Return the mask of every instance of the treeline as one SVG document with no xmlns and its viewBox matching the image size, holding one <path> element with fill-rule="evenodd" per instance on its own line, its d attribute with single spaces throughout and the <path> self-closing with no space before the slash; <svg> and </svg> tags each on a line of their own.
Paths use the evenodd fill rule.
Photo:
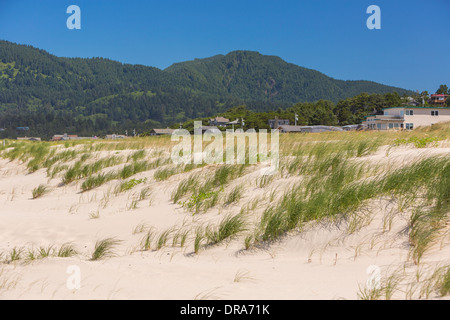
<svg viewBox="0 0 450 320">
<path fill-rule="evenodd" d="M 337 104 L 327 100 L 321 100 L 311 103 L 298 103 L 286 108 L 279 108 L 272 111 L 260 112 L 253 110 L 245 105 L 238 106 L 217 115 L 227 118 L 231 121 L 238 119 L 240 124 L 244 118 L 244 130 L 251 128 L 258 129 L 270 129 L 268 120 L 277 118 L 289 120 L 291 125 L 295 125 L 295 115 L 297 115 L 297 125 L 318 125 L 341 126 L 361 123 L 367 115 L 374 112 L 379 113 L 386 107 L 395 107 L 407 102 L 407 97 L 401 97 L 397 93 L 377 94 L 371 94 L 363 93 L 354 97 L 339 101 Z M 183 128 L 193 131 L 194 121 L 201 120 L 204 125 L 208 125 L 210 117 L 206 117 L 188 121 L 183 124 Z M 179 128 L 175 123 L 171 128 Z M 239 125 L 234 128 L 242 128 Z"/>
</svg>

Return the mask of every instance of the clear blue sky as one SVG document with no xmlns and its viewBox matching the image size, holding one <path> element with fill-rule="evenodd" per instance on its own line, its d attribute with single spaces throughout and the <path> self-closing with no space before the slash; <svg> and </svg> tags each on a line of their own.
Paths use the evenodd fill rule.
<svg viewBox="0 0 450 320">
<path fill-rule="evenodd" d="M 427 90 L 434 93 L 441 83 L 450 86 L 450 0 L 298 0 L 294 1 L 282 0 L 167 0 L 161 1 L 145 0 L 0 0 L 0 39 L 35 46 L 58 56 L 73 57 L 104 57 L 127 63 L 148 65 L 163 69 L 176 62 L 222 54 L 235 50 L 252 50 L 269 55 L 276 55 L 291 63 L 320 71 L 334 78 L 348 80 L 370 80 L 413 90 Z M 381 30 L 370 30 L 366 27 L 367 7 L 374 4 L 381 8 Z M 81 30 L 67 30 L 67 7 L 74 4 L 81 8 Z"/>
</svg>

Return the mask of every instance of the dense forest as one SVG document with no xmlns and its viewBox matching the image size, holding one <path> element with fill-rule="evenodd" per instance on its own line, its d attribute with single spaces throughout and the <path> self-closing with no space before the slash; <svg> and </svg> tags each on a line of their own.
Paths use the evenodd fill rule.
<svg viewBox="0 0 450 320">
<path fill-rule="evenodd" d="M 383 85 L 368 81 L 346 81 L 333 79 L 315 70 L 305 68 L 286 62 L 279 57 L 263 55 L 257 52 L 247 51 L 235 51 L 225 55 L 218 55 L 210 58 L 178 63 L 171 66 L 166 71 L 178 76 L 186 82 L 193 88 L 222 95 L 227 94 L 246 100 L 274 101 L 294 103 L 301 102 L 313 102 L 322 99 L 337 102 L 364 92 L 371 94 L 375 93 L 382 94 L 395 91 L 401 95 L 412 93 L 407 90 Z"/>
<path fill-rule="evenodd" d="M 103 135 L 109 133 L 122 133 L 136 129 L 137 133 L 147 132 L 151 129 L 185 122 L 193 119 L 206 118 L 219 114 L 224 114 L 245 105 L 246 112 L 286 112 L 291 114 L 294 109 L 304 118 L 304 123 L 357 123 L 373 107 L 379 107 L 386 103 L 397 103 L 401 96 L 412 92 L 367 81 L 345 81 L 333 79 L 319 72 L 290 64 L 277 57 L 265 56 L 256 52 L 238 51 L 223 55 L 176 64 L 164 70 L 146 66 L 125 64 L 101 58 L 86 59 L 56 57 L 43 50 L 0 40 L 0 138 L 22 136 L 39 136 L 46 139 L 57 133 L 77 134 L 81 136 Z M 362 109 L 347 99 L 366 91 Z M 29 127 L 28 132 L 17 132 L 16 127 Z M 388 102 L 387 93 L 392 95 L 393 102 Z"/>
</svg>

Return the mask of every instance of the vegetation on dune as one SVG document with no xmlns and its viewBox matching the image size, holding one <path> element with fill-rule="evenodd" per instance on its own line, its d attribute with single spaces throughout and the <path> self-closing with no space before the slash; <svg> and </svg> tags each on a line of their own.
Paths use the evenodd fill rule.
<svg viewBox="0 0 450 320">
<path fill-rule="evenodd" d="M 434 225 L 439 225 L 447 217 L 448 211 L 450 164 L 448 157 L 432 157 L 403 168 L 379 176 L 375 170 L 369 177 L 365 170 L 361 170 L 364 165 L 352 162 L 343 155 L 338 154 L 331 158 L 315 159 L 313 166 L 305 166 L 301 172 L 304 177 L 304 181 L 284 194 L 279 202 L 265 210 L 254 237 L 256 242 L 269 242 L 277 240 L 290 231 L 299 228 L 306 222 L 320 220 L 326 218 L 333 218 L 353 212 L 362 206 L 367 200 L 381 197 L 385 195 L 394 195 L 409 206 L 418 205 L 416 202 L 420 200 L 420 204 L 431 208 L 426 219 L 432 219 Z M 433 230 L 417 230 L 422 237 L 424 232 L 433 232 Z M 414 234 L 413 228 L 410 235 Z M 417 247 L 416 243 L 411 244 Z"/>
<path fill-rule="evenodd" d="M 116 187 L 115 192 L 116 194 L 130 190 L 136 186 L 140 184 L 144 183 L 148 180 L 146 179 L 130 179 L 130 180 L 122 182 Z"/>
<path fill-rule="evenodd" d="M 220 222 L 218 227 L 208 227 L 205 232 L 205 236 L 207 240 L 207 245 L 214 245 L 222 242 L 227 239 L 231 239 L 246 230 L 246 223 L 242 215 L 239 214 L 234 216 L 227 216 Z"/>
<path fill-rule="evenodd" d="M 86 142 L 67 147 L 62 143 L 39 143 L 6 141 L 0 150 L 3 157 L 24 162 L 31 172 L 38 168 L 47 168 L 48 177 L 56 176 L 67 184 L 79 180 L 83 191 L 91 190 L 113 180 L 119 180 L 107 193 L 119 196 L 129 190 L 127 210 L 136 209 L 141 201 L 149 199 L 157 188 L 174 175 L 185 174 L 185 178 L 176 176 L 163 186 L 171 186 L 179 179 L 170 196 L 173 203 L 180 205 L 193 215 L 206 212 L 216 206 L 220 215 L 217 222 L 204 222 L 203 217 L 186 218 L 182 226 L 158 230 L 142 223 L 132 230 L 141 237 L 138 250 L 155 252 L 162 249 L 191 247 L 194 254 L 232 240 L 242 241 L 244 249 L 265 248 L 293 233 L 300 232 L 310 223 L 323 221 L 330 222 L 347 222 L 349 233 L 359 230 L 366 224 L 360 212 L 375 200 L 386 199 L 409 218 L 403 232 L 409 249 L 408 264 L 421 268 L 431 247 L 441 244 L 442 235 L 448 231 L 450 190 L 450 159 L 448 155 L 427 155 L 403 162 L 384 163 L 389 152 L 403 152 L 403 144 L 409 148 L 446 147 L 450 136 L 450 123 L 406 132 L 332 132 L 316 134 L 280 135 L 280 171 L 274 176 L 258 176 L 254 170 L 260 167 L 251 165 L 174 165 L 167 155 L 170 148 L 169 139 L 152 137 L 110 142 Z M 4 254 L 3 263 L 29 262 L 50 257 L 71 257 L 79 254 L 73 245 L 65 244 L 58 248 L 54 245 L 40 246 L 35 249 L 13 248 Z M 450 293 L 448 265 L 431 274 L 427 273 L 427 279 L 417 280 L 417 292 L 420 297 L 427 298 L 434 294 L 444 297 Z M 393 275 L 384 278 L 379 289 L 360 288 L 359 299 L 391 299 L 406 279 Z M 92 261 L 114 256 L 121 241 L 114 238 L 107 238 L 96 242 L 93 252 L 88 258 Z M 32 191 L 33 199 L 44 195 L 48 190 L 47 185 L 40 185 Z M 249 187 L 261 194 L 242 205 L 244 196 L 248 196 Z M 413 288 L 406 288 L 406 295 L 410 298 L 414 296 Z M 383 230 L 390 230 L 389 221 L 383 221 Z M 377 163 L 375 155 L 383 154 L 383 160 Z M 97 211 L 91 214 L 91 218 L 98 218 L 101 214 Z M 148 177 L 132 177 L 145 171 Z M 208 216 L 214 219 L 215 212 Z"/>
<path fill-rule="evenodd" d="M 106 258 L 115 256 L 116 255 L 114 251 L 114 249 L 123 241 L 112 238 L 106 238 L 96 242 L 91 258 L 91 261 L 95 261 Z"/>
<path fill-rule="evenodd" d="M 33 189 L 32 194 L 32 198 L 35 199 L 36 199 L 43 196 L 43 195 L 49 191 L 47 186 L 41 184 L 37 187 Z"/>
</svg>

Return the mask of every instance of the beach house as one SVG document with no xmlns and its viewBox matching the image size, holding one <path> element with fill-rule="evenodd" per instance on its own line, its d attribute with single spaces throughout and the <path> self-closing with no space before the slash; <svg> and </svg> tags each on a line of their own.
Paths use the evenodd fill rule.
<svg viewBox="0 0 450 320">
<path fill-rule="evenodd" d="M 176 129 L 165 128 L 167 129 L 152 129 L 150 133 L 151 136 L 171 135 L 172 135 L 175 130 Z"/>
<path fill-rule="evenodd" d="M 210 119 L 209 121 L 209 125 L 212 126 L 216 126 L 225 127 L 229 124 L 230 120 L 226 118 L 222 117 L 217 117 L 213 119 Z"/>
<path fill-rule="evenodd" d="M 436 106 L 403 106 L 399 107 L 383 108 L 383 114 L 377 115 L 371 115 L 367 117 L 363 124 L 367 129 L 372 130 L 409 129 L 407 130 L 412 130 L 418 127 L 429 126 L 437 123 L 450 121 L 450 107 Z"/>
<path fill-rule="evenodd" d="M 447 100 L 450 96 L 450 95 L 444 94 L 432 94 L 429 101 L 430 104 L 439 105 L 444 106 Z"/>
<path fill-rule="evenodd" d="M 280 119 L 276 118 L 274 119 L 269 119 L 268 122 L 269 126 L 271 129 L 275 129 L 279 127 L 280 126 L 288 126 L 290 125 L 290 121 L 287 119 Z"/>
</svg>

